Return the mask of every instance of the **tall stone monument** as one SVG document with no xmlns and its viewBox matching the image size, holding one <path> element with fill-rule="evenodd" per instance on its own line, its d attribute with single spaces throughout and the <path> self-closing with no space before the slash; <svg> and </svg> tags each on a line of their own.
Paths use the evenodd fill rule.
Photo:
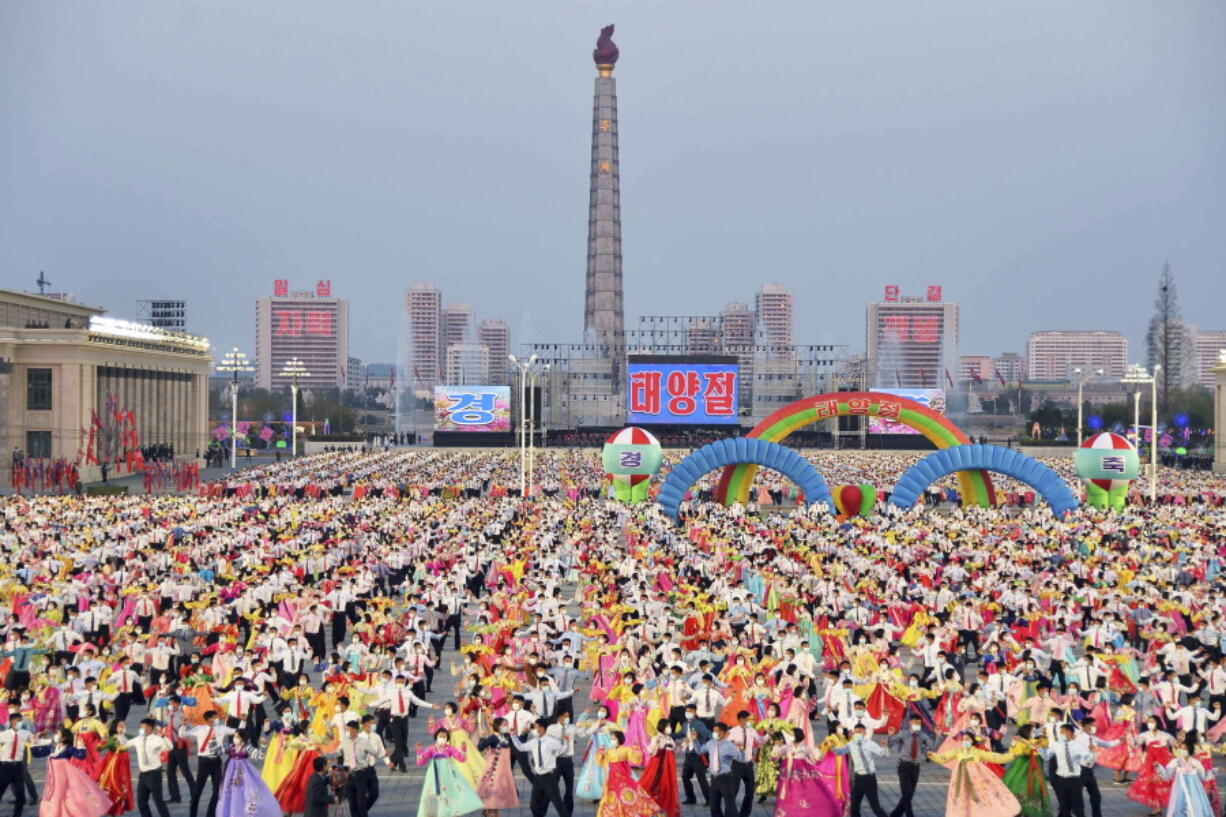
<svg viewBox="0 0 1226 817">
<path fill-rule="evenodd" d="M 593 108 L 589 212 L 584 328 L 585 342 L 608 346 L 608 355 L 615 360 L 613 381 L 618 382 L 624 333 L 621 228 L 616 82 L 612 75 L 619 53 L 611 38 L 615 27 L 610 25 L 602 30 L 593 54 L 597 69 Z"/>
</svg>

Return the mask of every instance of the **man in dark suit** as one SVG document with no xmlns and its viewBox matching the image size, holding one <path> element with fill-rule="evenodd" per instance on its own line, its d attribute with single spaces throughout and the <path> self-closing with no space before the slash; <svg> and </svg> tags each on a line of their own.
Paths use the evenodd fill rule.
<svg viewBox="0 0 1226 817">
<path fill-rule="evenodd" d="M 314 772 L 308 780 L 305 802 L 304 817 L 328 817 L 328 806 L 336 802 L 335 798 L 332 794 L 330 782 L 323 773 L 327 763 L 326 757 L 318 756 L 313 761 L 313 768 Z"/>
</svg>

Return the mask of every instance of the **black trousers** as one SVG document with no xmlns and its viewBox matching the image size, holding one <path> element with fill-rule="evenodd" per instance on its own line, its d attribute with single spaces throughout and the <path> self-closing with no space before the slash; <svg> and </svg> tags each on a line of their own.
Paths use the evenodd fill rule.
<svg viewBox="0 0 1226 817">
<path fill-rule="evenodd" d="M 749 817 L 753 807 L 755 791 L 755 777 L 753 764 L 748 762 L 733 762 L 732 767 L 733 774 L 737 779 L 742 789 L 742 800 L 739 807 L 739 817 Z"/>
<path fill-rule="evenodd" d="M 551 803 L 560 817 L 571 817 L 571 810 L 567 808 L 559 793 L 559 775 L 557 769 L 553 771 L 533 776 L 530 800 L 530 811 L 533 817 L 544 817 Z"/>
<path fill-rule="evenodd" d="M 326 638 L 322 627 L 321 630 L 315 633 L 306 633 L 305 638 L 311 649 L 313 657 L 317 662 L 323 660 L 326 656 Z"/>
<path fill-rule="evenodd" d="M 14 797 L 13 817 L 21 817 L 26 801 L 26 795 L 24 779 L 24 769 L 25 763 L 20 761 L 11 761 L 7 762 L 0 762 L 0 799 L 5 793 L 12 786 Z"/>
<path fill-rule="evenodd" d="M 1093 768 L 1082 768 L 1081 773 L 1082 788 L 1088 798 L 1092 817 L 1102 817 L 1102 798 Z"/>
<path fill-rule="evenodd" d="M 531 783 L 534 779 L 534 775 L 531 768 L 531 762 L 528 753 L 518 750 L 513 744 L 510 748 L 513 765 L 517 763 L 527 780 Z"/>
<path fill-rule="evenodd" d="M 422 679 L 413 682 L 411 690 L 419 699 L 424 699 L 426 692 L 425 685 Z M 418 708 L 416 704 L 410 702 L 408 709 L 408 717 L 417 717 Z"/>
<path fill-rule="evenodd" d="M 391 715 L 389 719 L 389 726 L 393 748 L 390 759 L 394 768 L 404 772 L 406 768 L 408 726 L 407 721 L 407 716 L 399 716 Z"/>
<path fill-rule="evenodd" d="M 458 613 L 448 616 L 444 626 L 444 632 L 454 632 L 454 649 L 458 651 L 461 647 L 461 617 Z"/>
<path fill-rule="evenodd" d="M 681 775 L 686 801 L 695 801 L 692 781 L 696 776 L 704 801 L 710 802 L 710 790 L 706 768 L 698 754 L 687 752 L 684 757 Z"/>
<path fill-rule="evenodd" d="M 167 776 L 169 792 L 171 801 L 179 801 L 181 797 L 178 782 L 178 775 L 181 773 L 186 783 L 188 795 L 191 797 L 195 787 L 195 782 L 190 767 L 187 748 L 173 748 L 168 754 L 167 763 Z"/>
<path fill-rule="evenodd" d="M 899 762 L 897 770 L 900 792 L 899 802 L 890 813 L 890 817 L 914 817 L 912 805 L 912 800 L 917 787 L 920 771 L 920 764 L 916 762 Z"/>
<path fill-rule="evenodd" d="M 27 800 L 32 803 L 39 801 L 39 795 L 29 769 L 29 764 L 23 764 L 23 777 L 28 795 Z"/>
<path fill-rule="evenodd" d="M 366 786 L 362 780 L 362 772 L 358 770 L 350 773 L 346 787 L 346 794 L 349 807 L 350 817 L 367 817 L 368 812 L 366 804 L 367 798 Z"/>
<path fill-rule="evenodd" d="M 211 779 L 211 793 L 206 810 L 207 817 L 215 817 L 222 774 L 222 764 L 220 758 L 201 756 L 198 760 L 198 764 L 195 782 L 191 797 L 190 812 L 191 817 L 198 817 L 199 804 L 206 785 Z"/>
<path fill-rule="evenodd" d="M 564 784 L 564 790 L 562 796 L 563 802 L 568 812 L 573 812 L 574 804 L 574 764 L 573 757 L 563 757 L 559 756 L 556 762 L 560 784 Z"/>
<path fill-rule="evenodd" d="M 1081 777 L 1071 778 L 1061 777 L 1057 775 L 1050 780 L 1057 797 L 1059 817 L 1085 817 L 1085 813 L 1082 790 L 1082 781 Z"/>
<path fill-rule="evenodd" d="M 860 817 L 861 813 L 860 808 L 862 802 L 866 799 L 875 817 L 887 817 L 886 813 L 880 805 L 878 791 L 878 782 L 875 774 L 853 774 L 850 794 L 851 798 L 851 817 Z"/>
<path fill-rule="evenodd" d="M 358 778 L 365 795 L 365 807 L 368 813 L 371 810 L 379 798 L 380 794 L 378 776 L 375 769 L 371 767 L 367 767 L 355 773 Z"/>
<path fill-rule="evenodd" d="M 710 813 L 712 817 L 738 817 L 736 802 L 736 794 L 740 783 L 732 771 L 711 776 L 711 794 L 709 800 Z"/>
<path fill-rule="evenodd" d="M 135 794 L 138 808 L 141 817 L 152 817 L 148 801 L 152 798 L 160 817 L 169 817 L 169 811 L 162 793 L 162 770 L 158 769 L 139 772 Z"/>
<path fill-rule="evenodd" d="M 120 692 L 114 700 L 113 705 L 114 716 L 117 721 L 127 721 L 130 712 L 131 704 L 131 700 L 130 693 Z"/>
<path fill-rule="evenodd" d="M 668 718 L 670 729 L 674 732 L 678 732 L 685 722 L 685 706 L 673 706 L 669 708 Z"/>
<path fill-rule="evenodd" d="M 979 635 L 977 631 L 973 630 L 958 630 L 958 641 L 959 647 L 964 648 L 974 647 L 976 657 L 979 653 Z M 969 649 L 963 649 L 969 655 Z"/>
</svg>

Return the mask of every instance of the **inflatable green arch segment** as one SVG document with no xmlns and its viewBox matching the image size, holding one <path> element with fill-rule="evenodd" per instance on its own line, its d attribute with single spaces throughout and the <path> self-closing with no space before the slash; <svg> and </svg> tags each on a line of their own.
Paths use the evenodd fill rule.
<svg viewBox="0 0 1226 817">
<path fill-rule="evenodd" d="M 969 444 L 971 440 L 943 415 L 915 401 L 895 395 L 868 391 L 827 393 L 799 400 L 774 412 L 753 428 L 747 436 L 779 443 L 797 429 L 831 418 L 845 416 L 877 416 L 895 420 L 914 429 L 940 449 Z M 755 465 L 743 463 L 725 467 L 716 494 L 716 499 L 726 505 L 736 502 L 747 503 L 752 482 L 757 470 Z M 958 479 L 964 505 L 988 506 L 995 504 L 995 493 L 991 479 L 986 471 L 958 471 Z"/>
</svg>

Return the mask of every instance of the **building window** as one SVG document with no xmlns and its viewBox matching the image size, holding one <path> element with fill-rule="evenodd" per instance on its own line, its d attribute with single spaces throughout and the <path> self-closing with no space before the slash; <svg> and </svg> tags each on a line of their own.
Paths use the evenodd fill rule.
<svg viewBox="0 0 1226 817">
<path fill-rule="evenodd" d="M 50 410 L 52 406 L 52 370 L 45 368 L 32 368 L 27 370 L 27 410 Z"/>
<path fill-rule="evenodd" d="M 50 431 L 28 431 L 26 437 L 26 457 L 36 459 L 51 459 L 52 436 Z"/>
</svg>

